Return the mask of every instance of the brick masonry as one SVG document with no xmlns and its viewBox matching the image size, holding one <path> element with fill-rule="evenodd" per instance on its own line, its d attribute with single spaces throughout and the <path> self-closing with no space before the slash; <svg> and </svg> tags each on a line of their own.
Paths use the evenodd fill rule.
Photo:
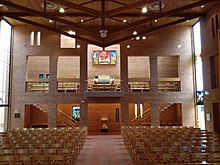
<svg viewBox="0 0 220 165">
<path fill-rule="evenodd" d="M 160 103 L 182 103 L 182 117 L 183 125 L 191 126 L 195 126 L 195 108 L 194 101 L 192 53 L 191 28 L 190 26 L 181 26 L 181 33 L 179 32 L 179 28 L 175 26 L 156 32 L 150 34 L 146 40 L 137 41 L 135 40 L 126 41 L 120 44 L 118 56 L 118 62 L 116 66 L 112 68 L 113 72 L 111 73 L 119 76 L 123 82 L 122 87 L 125 96 L 121 98 L 87 98 L 84 96 L 85 88 L 85 83 L 89 76 L 93 76 L 88 68 L 94 69 L 94 66 L 86 61 L 91 59 L 87 52 L 88 48 L 86 43 L 79 41 L 76 42 L 81 45 L 80 49 L 59 49 L 60 39 L 58 34 L 31 26 L 16 26 L 14 29 L 14 39 L 12 67 L 12 92 L 11 111 L 10 128 L 23 127 L 24 125 L 24 110 L 26 104 L 47 104 L 49 109 L 48 114 L 48 123 L 50 127 L 54 127 L 56 124 L 56 108 L 58 104 L 81 104 L 81 117 L 80 126 L 88 126 L 88 112 L 89 104 L 99 103 L 115 103 L 120 104 L 121 120 L 121 125 L 129 125 L 129 103 L 149 103 L 152 107 L 151 120 L 153 125 L 159 125 L 159 120 L 160 118 L 158 108 Z M 50 76 L 49 83 L 49 93 L 40 94 L 34 93 L 25 93 L 26 70 L 27 56 L 45 56 L 49 57 L 49 72 Z M 80 67 L 80 93 L 57 93 L 57 69 L 58 57 L 61 56 L 71 56 L 80 57 L 80 65 L 76 64 Z M 128 67 L 128 57 L 142 57 L 140 56 L 149 58 L 150 70 L 151 86 L 152 88 L 150 92 L 146 93 L 128 93 L 128 68 L 138 68 L 132 66 L 132 62 Z M 175 71 L 171 74 L 176 76 L 177 72 L 181 80 L 181 92 L 158 92 L 157 89 L 158 73 L 166 77 L 166 72 L 158 72 L 158 57 L 162 57 L 168 57 L 172 59 L 178 57 L 172 68 Z M 40 46 L 29 46 L 29 35 L 31 31 L 42 31 L 42 42 Z M 163 66 L 163 60 L 160 60 L 159 66 L 165 71 L 170 69 L 170 65 L 168 65 L 166 60 Z M 21 114 L 21 118 L 14 118 L 14 113 L 17 109 Z M 177 48 L 179 37 L 179 33 L 182 46 L 182 49 Z M 127 48 L 128 43 L 132 47 L 128 50 Z M 169 72 L 170 77 L 171 72 Z"/>
</svg>

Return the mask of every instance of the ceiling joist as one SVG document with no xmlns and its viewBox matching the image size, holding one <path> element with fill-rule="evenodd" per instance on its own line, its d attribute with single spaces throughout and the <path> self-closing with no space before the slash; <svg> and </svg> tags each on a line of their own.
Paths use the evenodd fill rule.
<svg viewBox="0 0 220 165">
<path fill-rule="evenodd" d="M 120 31 L 132 28 L 151 21 L 158 20 L 158 19 L 166 17 L 171 16 L 178 13 L 186 10 L 189 9 L 199 6 L 203 5 L 210 2 L 217 1 L 215 0 L 203 0 L 196 2 L 188 5 L 177 8 L 160 14 L 159 15 L 155 15 L 138 21 L 134 22 L 119 28 L 115 28 L 111 30 L 109 30 L 109 33 L 113 34 L 114 33 L 120 32 Z"/>
<path fill-rule="evenodd" d="M 110 45 L 119 43 L 123 41 L 128 40 L 134 37 L 130 32 L 137 29 L 138 35 L 143 35 L 183 22 L 190 19 L 197 18 L 204 15 L 208 10 L 204 11 L 200 8 L 194 8 L 213 2 L 218 2 L 218 0 L 190 0 L 178 2 L 171 0 L 136 0 L 135 2 L 131 2 L 128 0 L 121 2 L 121 0 L 89 0 L 85 1 L 75 0 L 45 0 L 44 3 L 48 1 L 68 9 L 63 13 L 59 13 L 57 8 L 53 10 L 51 10 L 44 8 L 38 3 L 31 5 L 28 0 L 21 0 L 22 4 L 17 0 L 0 0 L 0 4 L 5 5 L 4 10 L 0 8 L 0 15 L 29 24 L 71 37 L 93 44 L 103 47 L 103 48 Z M 144 6 L 149 6 L 153 3 L 157 3 L 160 2 L 155 10 L 149 10 L 146 14 L 141 13 L 140 8 Z M 74 36 L 67 33 L 67 30 L 75 30 L 78 34 Z M 100 36 L 100 30 L 106 30 L 107 37 Z M 161 2 L 163 2 L 165 6 L 162 11 Z M 52 20 L 55 22 L 50 24 L 46 20 Z M 154 20 L 159 20 L 159 23 L 155 24 Z"/>
</svg>

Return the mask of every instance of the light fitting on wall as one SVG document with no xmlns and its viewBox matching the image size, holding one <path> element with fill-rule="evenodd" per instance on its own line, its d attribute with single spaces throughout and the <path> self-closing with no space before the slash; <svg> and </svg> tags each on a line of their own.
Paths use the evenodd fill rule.
<svg viewBox="0 0 220 165">
<path fill-rule="evenodd" d="M 106 30 L 101 30 L 99 31 L 100 33 L 102 38 L 106 38 L 107 34 L 108 31 Z"/>
</svg>

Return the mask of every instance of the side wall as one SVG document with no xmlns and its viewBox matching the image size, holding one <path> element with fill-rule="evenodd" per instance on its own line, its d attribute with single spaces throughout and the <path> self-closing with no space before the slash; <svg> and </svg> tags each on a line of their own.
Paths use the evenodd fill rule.
<svg viewBox="0 0 220 165">
<path fill-rule="evenodd" d="M 212 19 L 217 13 L 218 15 L 218 24 L 220 21 L 220 14 L 219 16 L 220 10 L 220 3 L 214 7 L 207 15 L 205 19 L 201 19 L 201 29 L 202 37 L 201 35 L 202 45 L 202 52 L 204 80 L 204 91 L 208 91 L 209 93 L 208 95 L 204 95 L 204 99 L 205 113 L 209 112 L 211 117 L 211 121 L 206 121 L 206 127 L 209 131 L 213 131 L 214 130 L 213 115 L 213 103 L 217 103 L 220 104 L 220 91 L 219 87 L 214 89 L 212 89 L 211 84 L 210 57 L 215 56 L 217 60 L 217 65 L 216 72 L 219 74 L 215 76 L 219 76 L 220 65 L 219 61 L 220 59 L 219 48 L 220 40 L 219 35 L 217 32 L 216 37 L 212 38 Z"/>
</svg>

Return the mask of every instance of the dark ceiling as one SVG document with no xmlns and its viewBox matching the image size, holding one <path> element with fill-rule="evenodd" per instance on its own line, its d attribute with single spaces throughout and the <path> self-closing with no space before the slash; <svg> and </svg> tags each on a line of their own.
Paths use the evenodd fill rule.
<svg viewBox="0 0 220 165">
<path fill-rule="evenodd" d="M 131 0 L 56 0 L 0 0 L 0 14 L 13 25 L 25 24 L 29 24 L 53 31 L 59 33 L 93 44 L 104 47 L 134 38 L 133 32 L 135 31 L 138 33 L 134 36 L 142 36 L 155 31 L 177 24 L 181 24 L 192 25 L 197 21 L 199 17 L 206 16 L 204 15 L 220 1 L 216 0 Z M 147 10 L 146 14 L 141 12 L 144 6 Z M 66 11 L 60 14 L 59 10 L 61 7 Z M 71 30 L 76 32 L 75 35 L 67 33 Z"/>
</svg>

